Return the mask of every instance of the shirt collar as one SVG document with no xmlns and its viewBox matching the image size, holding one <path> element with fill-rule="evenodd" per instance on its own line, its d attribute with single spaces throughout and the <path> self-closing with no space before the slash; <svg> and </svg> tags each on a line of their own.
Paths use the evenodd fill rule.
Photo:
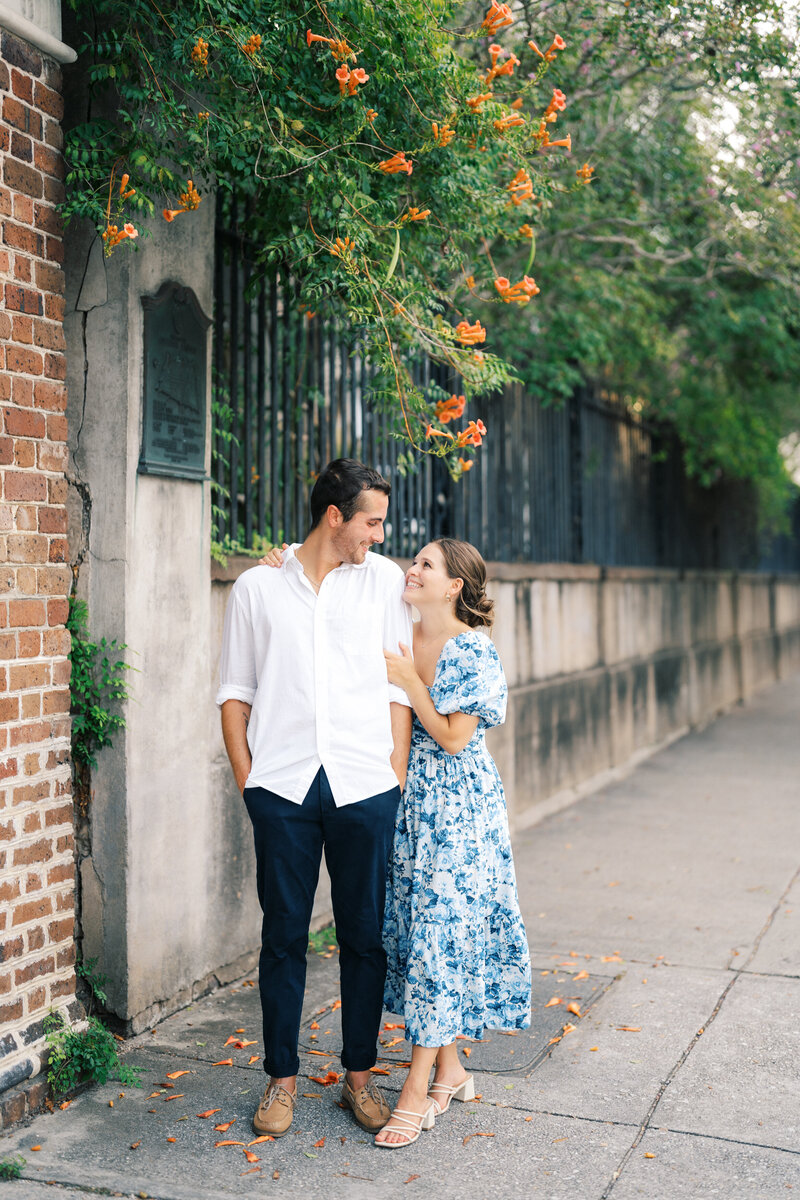
<svg viewBox="0 0 800 1200">
<path fill-rule="evenodd" d="M 284 552 L 284 566 L 293 563 L 295 571 L 303 571 L 302 565 L 297 557 L 296 552 L 303 543 L 292 543 Z M 338 570 L 342 568 L 349 568 L 357 570 L 366 570 L 368 555 L 374 552 L 370 550 L 362 563 L 342 563 L 333 570 Z"/>
</svg>

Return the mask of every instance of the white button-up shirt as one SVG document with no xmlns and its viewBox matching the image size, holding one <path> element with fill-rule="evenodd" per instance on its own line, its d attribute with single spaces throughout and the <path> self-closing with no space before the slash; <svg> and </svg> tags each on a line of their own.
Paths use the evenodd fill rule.
<svg viewBox="0 0 800 1200">
<path fill-rule="evenodd" d="M 411 610 L 401 599 L 405 584 L 402 570 L 388 558 L 369 552 L 362 564 L 343 564 L 325 576 L 317 596 L 295 554 L 297 543 L 286 551 L 281 569 L 260 565 L 244 572 L 235 583 L 226 610 L 217 705 L 233 698 L 252 705 L 247 734 L 252 763 L 246 786 L 260 786 L 300 805 L 321 765 L 325 769 L 337 807 L 388 791 L 398 783 L 389 759 L 393 748 L 389 703 L 410 704 L 404 691 L 388 683 L 383 649 L 399 654 L 399 643 L 412 644 Z"/>
</svg>

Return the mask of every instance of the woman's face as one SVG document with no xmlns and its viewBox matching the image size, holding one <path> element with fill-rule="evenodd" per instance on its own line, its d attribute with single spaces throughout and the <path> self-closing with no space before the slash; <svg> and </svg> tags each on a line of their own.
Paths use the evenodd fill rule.
<svg viewBox="0 0 800 1200">
<path fill-rule="evenodd" d="M 406 602 L 415 606 L 432 604 L 449 605 L 459 590 L 459 581 L 450 578 L 446 569 L 444 556 L 438 545 L 430 543 L 419 551 L 406 573 L 406 587 L 402 597 Z"/>
</svg>

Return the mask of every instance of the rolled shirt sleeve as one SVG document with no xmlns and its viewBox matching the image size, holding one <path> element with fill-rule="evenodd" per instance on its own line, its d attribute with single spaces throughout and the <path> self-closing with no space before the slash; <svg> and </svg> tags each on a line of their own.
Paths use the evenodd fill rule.
<svg viewBox="0 0 800 1200">
<path fill-rule="evenodd" d="M 401 572 L 397 584 L 387 600 L 384 617 L 383 638 L 383 648 L 390 653 L 401 654 L 400 643 L 404 643 L 413 653 L 413 627 L 410 606 L 403 601 L 402 594 L 405 589 L 405 577 Z M 411 703 L 405 691 L 387 681 L 388 695 L 389 701 L 411 707 Z"/>
<path fill-rule="evenodd" d="M 235 585 L 226 608 L 220 666 L 220 683 L 216 696 L 216 704 L 220 706 L 229 699 L 235 699 L 252 705 L 257 689 L 257 679 L 252 622 L 244 597 Z"/>
</svg>

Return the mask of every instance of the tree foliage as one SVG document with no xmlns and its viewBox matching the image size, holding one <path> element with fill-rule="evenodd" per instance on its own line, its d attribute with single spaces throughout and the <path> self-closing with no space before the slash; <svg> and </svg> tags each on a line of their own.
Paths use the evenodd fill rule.
<svg viewBox="0 0 800 1200">
<path fill-rule="evenodd" d="M 509 367 L 492 352 L 490 321 L 477 328 L 470 312 L 476 300 L 518 310 L 536 294 L 530 221 L 539 198 L 580 189 L 585 180 L 565 158 L 571 140 L 556 133 L 558 111 L 549 74 L 563 44 L 548 24 L 536 31 L 542 48 L 523 47 L 512 57 L 504 44 L 513 20 L 505 6 L 491 3 L 468 11 L 445 0 L 349 0 L 334 4 L 235 0 L 182 0 L 167 7 L 152 0 L 132 0 L 122 8 L 113 0 L 75 0 L 81 56 L 94 96 L 87 117 L 67 135 L 68 215 L 88 216 L 105 235 L 107 253 L 136 235 L 135 220 L 188 219 L 206 184 L 253 196 L 253 216 L 246 235 L 259 247 L 263 267 L 278 267 L 299 281 L 300 301 L 311 314 L 337 308 L 364 333 L 383 378 L 377 399 L 397 408 L 398 424 L 413 445 L 447 455 L 454 474 L 462 473 L 483 433 L 475 420 L 454 434 L 434 413 L 441 394 L 422 395 L 412 384 L 409 361 L 423 354 L 452 366 L 467 397 L 496 388 L 511 376 Z M 498 290 L 490 246 L 507 244 L 508 288 Z"/>
<path fill-rule="evenodd" d="M 700 0 L 694 3 L 591 4 L 554 0 L 546 11 L 568 42 L 558 68 L 575 81 L 566 115 L 581 135 L 582 152 L 596 167 L 595 179 L 571 206 L 543 211 L 537 268 L 548 284 L 527 327 L 508 325 L 497 344 L 522 373 L 532 394 L 547 401 L 569 393 L 584 373 L 610 379 L 643 415 L 673 423 L 682 437 L 688 470 L 706 484 L 722 475 L 756 482 L 765 520 L 777 519 L 791 484 L 778 448 L 781 437 L 800 426 L 800 322 L 797 317 L 800 294 L 800 117 L 796 33 L 781 6 L 737 0 Z"/>
</svg>

